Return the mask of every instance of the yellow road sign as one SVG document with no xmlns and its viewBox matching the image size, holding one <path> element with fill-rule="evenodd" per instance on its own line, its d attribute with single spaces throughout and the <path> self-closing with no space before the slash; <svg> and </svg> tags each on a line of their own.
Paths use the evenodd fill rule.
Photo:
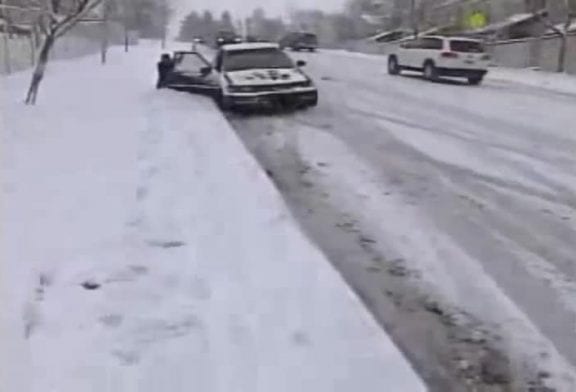
<svg viewBox="0 0 576 392">
<path fill-rule="evenodd" d="M 484 12 L 480 11 L 475 11 L 473 12 L 467 16 L 466 23 L 467 26 L 472 29 L 479 29 L 485 27 L 488 23 L 488 18 L 486 14 Z"/>
</svg>

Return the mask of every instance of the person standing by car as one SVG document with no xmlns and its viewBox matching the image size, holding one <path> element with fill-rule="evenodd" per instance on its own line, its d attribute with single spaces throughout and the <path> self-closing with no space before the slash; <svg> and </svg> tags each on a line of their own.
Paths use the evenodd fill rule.
<svg viewBox="0 0 576 392">
<path fill-rule="evenodd" d="M 174 69 L 175 65 L 173 60 L 169 54 L 163 54 L 160 60 L 157 65 L 158 74 L 157 89 L 165 87 L 169 75 Z"/>
</svg>

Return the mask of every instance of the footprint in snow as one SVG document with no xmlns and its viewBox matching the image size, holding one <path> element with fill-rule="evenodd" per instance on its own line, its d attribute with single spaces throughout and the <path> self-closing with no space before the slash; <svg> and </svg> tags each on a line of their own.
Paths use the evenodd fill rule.
<svg viewBox="0 0 576 392">
<path fill-rule="evenodd" d="M 296 331 L 292 333 L 291 338 L 292 343 L 296 346 L 303 347 L 311 346 L 312 342 L 309 336 L 303 331 Z"/>
<path fill-rule="evenodd" d="M 192 297 L 198 300 L 206 300 L 210 298 L 212 293 L 211 294 L 211 289 L 207 282 L 203 279 L 198 277 L 194 277 L 190 284 L 190 293 Z"/>
<path fill-rule="evenodd" d="M 137 201 L 141 201 L 145 199 L 148 193 L 148 192 L 147 188 L 143 187 L 138 187 L 136 191 L 136 199 Z"/>
<path fill-rule="evenodd" d="M 199 317 L 194 314 L 189 314 L 179 320 L 147 320 L 135 332 L 137 341 L 140 343 L 150 344 L 165 340 L 173 339 L 183 337 L 196 330 L 202 330 L 204 327 L 204 323 Z"/>
<path fill-rule="evenodd" d="M 182 247 L 186 245 L 186 243 L 182 241 L 172 240 L 174 241 L 166 241 L 151 240 L 146 242 L 149 246 L 163 248 L 165 249 Z"/>
<path fill-rule="evenodd" d="M 116 328 L 120 326 L 122 324 L 123 320 L 123 316 L 118 314 L 108 314 L 108 315 L 101 316 L 99 320 L 101 324 L 108 328 Z"/>
<path fill-rule="evenodd" d="M 137 364 L 140 360 L 140 356 L 138 352 L 127 350 L 113 350 L 112 355 L 118 360 L 120 364 L 125 366 L 129 366 Z"/>
<path fill-rule="evenodd" d="M 131 265 L 117 272 L 107 279 L 106 282 L 107 283 L 128 282 L 133 281 L 140 277 L 147 275 L 149 271 L 148 267 L 141 265 Z"/>
</svg>

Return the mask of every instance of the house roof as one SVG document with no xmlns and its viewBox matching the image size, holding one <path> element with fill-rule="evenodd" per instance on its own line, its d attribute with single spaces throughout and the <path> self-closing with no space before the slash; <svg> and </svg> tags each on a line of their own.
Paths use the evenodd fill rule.
<svg viewBox="0 0 576 392">
<path fill-rule="evenodd" d="M 370 41 L 386 41 L 387 38 L 391 38 L 399 34 L 409 34 L 411 33 L 407 30 L 400 29 L 396 29 L 394 30 L 384 31 L 367 38 Z"/>
<path fill-rule="evenodd" d="M 568 27 L 567 32 L 576 32 L 576 20 L 574 20 Z M 555 27 L 559 30 L 563 31 L 565 28 L 565 23 L 559 23 L 561 24 L 556 24 Z M 547 33 L 551 33 L 555 32 L 551 29 L 549 29 L 548 28 Z"/>
<path fill-rule="evenodd" d="M 522 13 L 518 14 L 515 14 L 502 21 L 491 24 L 480 29 L 471 30 L 470 32 L 476 34 L 488 34 L 495 33 L 499 31 L 519 24 L 537 20 L 543 13 L 538 14 L 530 13 Z"/>
</svg>

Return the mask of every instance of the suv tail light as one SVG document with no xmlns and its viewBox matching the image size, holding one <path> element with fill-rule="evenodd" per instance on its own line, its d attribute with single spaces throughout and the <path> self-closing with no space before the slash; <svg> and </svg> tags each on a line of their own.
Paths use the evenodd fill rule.
<svg viewBox="0 0 576 392">
<path fill-rule="evenodd" d="M 442 52 L 441 55 L 441 57 L 446 58 L 457 58 L 459 57 L 458 53 L 452 52 Z"/>
</svg>

